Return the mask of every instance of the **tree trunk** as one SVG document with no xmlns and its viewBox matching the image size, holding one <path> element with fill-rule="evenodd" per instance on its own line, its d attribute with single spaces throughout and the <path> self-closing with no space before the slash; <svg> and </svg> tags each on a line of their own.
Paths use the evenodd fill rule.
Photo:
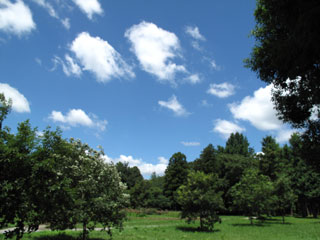
<svg viewBox="0 0 320 240">
<path fill-rule="evenodd" d="M 200 219 L 200 229 L 203 230 L 203 220 L 201 216 Z"/>
<path fill-rule="evenodd" d="M 285 217 L 283 213 L 282 215 L 282 222 L 284 225 L 285 221 Z"/>
<path fill-rule="evenodd" d="M 87 234 L 87 221 L 84 221 L 83 224 L 83 229 L 82 240 L 86 240 L 88 232 Z"/>
<path fill-rule="evenodd" d="M 251 216 L 249 216 L 251 226 L 252 224 L 253 226 L 253 217 Z"/>
</svg>

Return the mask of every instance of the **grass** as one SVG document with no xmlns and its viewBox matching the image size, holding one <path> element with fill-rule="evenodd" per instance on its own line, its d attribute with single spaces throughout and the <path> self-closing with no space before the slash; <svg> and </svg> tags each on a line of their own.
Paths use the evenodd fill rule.
<svg viewBox="0 0 320 240">
<path fill-rule="evenodd" d="M 125 222 L 123 231 L 113 230 L 113 240 L 141 240 L 145 239 L 160 240 L 167 240 L 171 239 L 178 240 L 182 239 L 199 240 L 215 239 L 216 240 L 267 240 L 276 239 L 293 240 L 320 240 L 320 219 L 286 217 L 286 224 L 282 224 L 282 219 L 279 217 L 274 217 L 263 222 L 255 220 L 254 225 L 250 225 L 249 220 L 242 216 L 222 216 L 222 224 L 216 224 L 214 232 L 202 232 L 198 230 L 199 222 L 190 225 L 179 219 L 179 212 L 170 212 L 160 215 L 149 215 L 143 216 L 133 213 L 129 213 L 128 217 L 128 221 Z M 81 232 L 69 231 L 58 232 L 44 231 L 25 235 L 23 239 L 36 240 L 76 240 Z M 105 232 L 95 231 L 90 234 L 90 240 L 97 240 L 110 239 Z M 1 235 L 0 239 L 5 239 Z"/>
</svg>

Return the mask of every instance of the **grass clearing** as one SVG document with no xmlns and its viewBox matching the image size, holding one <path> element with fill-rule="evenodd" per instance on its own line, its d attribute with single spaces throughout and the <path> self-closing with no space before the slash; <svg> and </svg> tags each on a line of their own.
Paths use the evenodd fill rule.
<svg viewBox="0 0 320 240">
<path fill-rule="evenodd" d="M 128 216 L 128 221 L 125 222 L 123 231 L 113 230 L 113 240 L 123 240 L 127 239 L 134 240 L 168 240 L 175 239 L 206 240 L 212 239 L 219 240 L 269 240 L 273 239 L 296 240 L 320 240 L 320 219 L 286 217 L 286 223 L 283 225 L 281 217 L 274 217 L 263 222 L 255 219 L 254 225 L 250 225 L 249 220 L 242 216 L 222 216 L 222 224 L 215 224 L 215 228 L 214 232 L 204 232 L 198 231 L 199 221 L 189 225 L 179 218 L 179 212 L 170 212 L 160 215 L 152 215 L 140 216 L 130 213 Z M 74 231 L 44 231 L 25 235 L 23 239 L 36 240 L 75 240 L 81 233 Z M 95 231 L 90 233 L 90 240 L 95 240 L 110 239 L 105 232 Z M 2 235 L 0 239 L 5 239 Z"/>
</svg>

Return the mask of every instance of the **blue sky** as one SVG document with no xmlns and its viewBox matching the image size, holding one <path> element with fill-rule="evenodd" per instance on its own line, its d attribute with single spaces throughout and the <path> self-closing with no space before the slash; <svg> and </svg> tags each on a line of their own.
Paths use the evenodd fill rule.
<svg viewBox="0 0 320 240">
<path fill-rule="evenodd" d="M 270 98 L 271 87 L 260 81 L 254 73 L 244 67 L 243 59 L 249 56 L 255 40 L 249 35 L 254 26 L 255 0 L 238 1 L 234 0 L 219 1 L 215 0 L 190 1 L 146 0 L 0 0 L 0 91 L 13 100 L 13 111 L 4 123 L 15 130 L 17 123 L 28 119 L 40 131 L 49 126 L 62 128 L 64 137 L 79 138 L 94 148 L 100 144 L 104 149 L 106 161 L 126 161 L 139 167 L 144 176 L 148 177 L 153 170 L 162 175 L 171 154 L 180 151 L 187 155 L 187 161 L 193 161 L 208 144 L 223 145 L 231 132 L 243 132 L 256 152 L 260 151 L 262 138 L 268 135 L 275 136 L 280 143 L 285 143 L 292 132 L 276 118 Z"/>
</svg>

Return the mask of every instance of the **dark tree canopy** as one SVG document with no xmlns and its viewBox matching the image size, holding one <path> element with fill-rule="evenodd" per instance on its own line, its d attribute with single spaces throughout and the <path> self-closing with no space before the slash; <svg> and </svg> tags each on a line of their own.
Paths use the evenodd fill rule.
<svg viewBox="0 0 320 240">
<path fill-rule="evenodd" d="M 242 155 L 246 157 L 253 155 L 254 150 L 250 147 L 249 148 L 249 143 L 246 137 L 242 134 L 237 132 L 238 133 L 232 133 L 228 139 L 226 143 L 226 148 L 225 146 L 224 152 L 230 154 L 237 154 Z"/>
<path fill-rule="evenodd" d="M 175 209 L 179 209 L 179 205 L 176 199 L 176 192 L 179 187 L 183 184 L 185 184 L 187 178 L 188 172 L 188 164 L 186 160 L 186 156 L 180 152 L 173 154 L 169 161 L 169 163 L 165 171 L 164 184 L 164 195 L 170 200 L 171 204 L 171 208 Z"/>
<path fill-rule="evenodd" d="M 261 80 L 274 84 L 273 99 L 280 118 L 296 127 L 306 127 L 313 121 L 319 122 L 320 86 L 320 33 L 319 29 L 320 23 L 320 1 L 316 0 L 257 0 L 257 6 L 255 12 L 256 26 L 252 33 L 256 40 L 256 43 L 251 54 L 250 58 L 246 60 L 246 65 L 258 74 Z M 313 120 L 310 121 L 310 116 L 314 113 Z"/>
</svg>

